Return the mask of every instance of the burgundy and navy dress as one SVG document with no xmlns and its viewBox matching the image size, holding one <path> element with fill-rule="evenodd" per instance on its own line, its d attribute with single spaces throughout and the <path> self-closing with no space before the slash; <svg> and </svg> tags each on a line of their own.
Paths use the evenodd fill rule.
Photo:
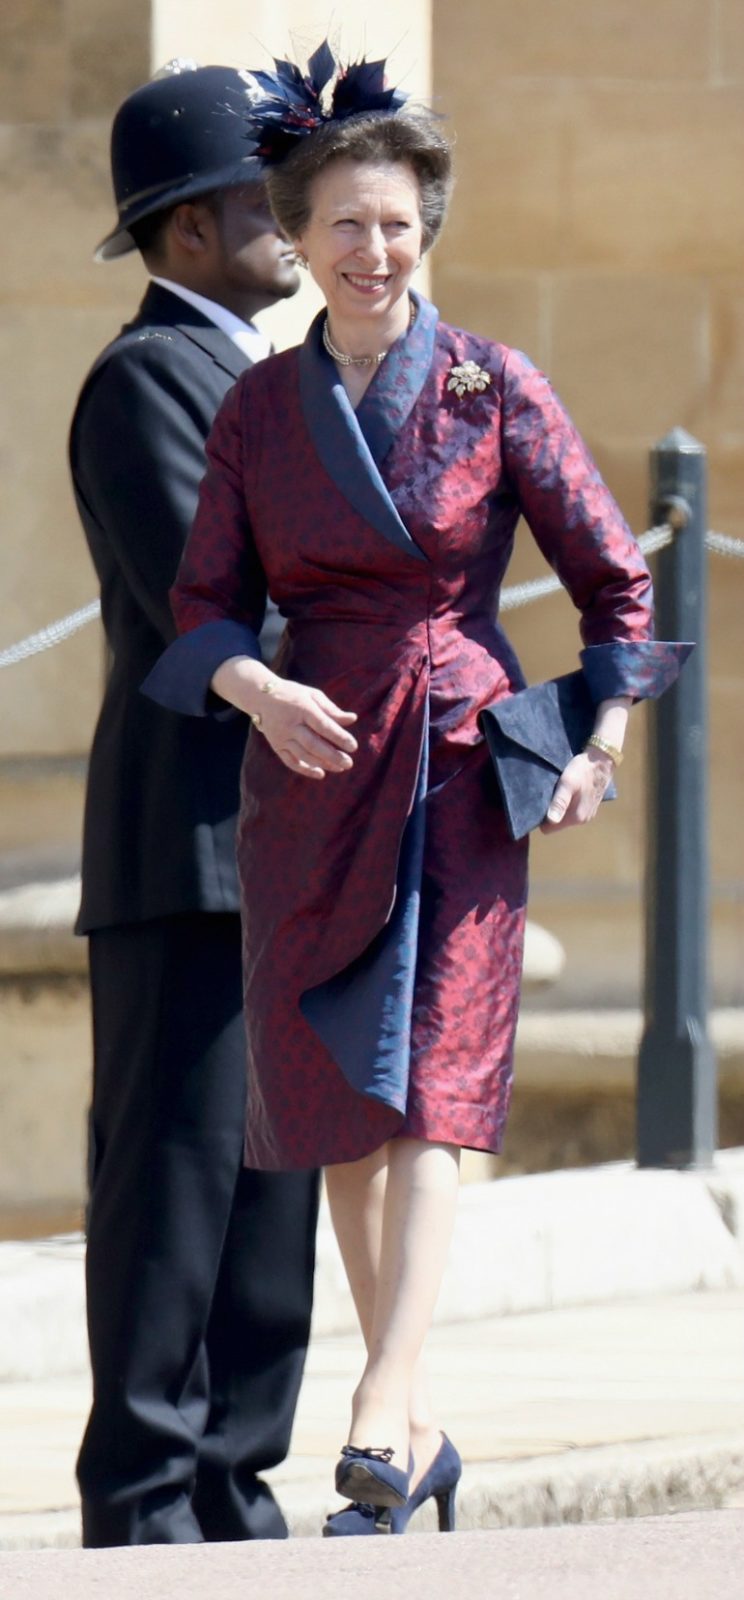
<svg viewBox="0 0 744 1600">
<path fill-rule="evenodd" d="M 415 324 L 389 351 L 355 413 L 321 340 L 321 316 L 302 345 L 251 368 L 234 386 L 214 423 L 197 517 L 171 598 L 180 636 L 152 674 L 146 690 L 162 703 L 194 715 L 220 705 L 207 686 L 219 663 L 239 653 L 255 656 L 267 590 L 287 620 L 275 671 L 323 690 L 343 709 L 356 711 L 359 748 L 351 771 L 313 782 L 289 772 L 259 732 L 251 732 L 244 761 L 238 857 L 243 893 L 245 991 L 249 1085 L 246 1163 L 264 1169 L 306 1168 L 358 1159 L 397 1134 L 498 1152 L 508 1109 L 523 947 L 528 849 L 508 836 L 478 723 L 478 712 L 525 683 L 497 618 L 499 596 L 521 514 L 581 613 L 582 664 L 593 698 L 657 695 L 677 674 L 676 646 L 652 642 L 651 579 L 636 543 L 549 383 L 522 354 L 441 323 L 431 303 L 420 299 Z M 449 386 L 454 370 L 469 361 L 489 377 L 485 387 Z"/>
</svg>

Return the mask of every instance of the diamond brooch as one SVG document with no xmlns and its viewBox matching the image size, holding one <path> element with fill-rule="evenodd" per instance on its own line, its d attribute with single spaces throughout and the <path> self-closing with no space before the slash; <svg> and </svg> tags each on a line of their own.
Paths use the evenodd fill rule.
<svg viewBox="0 0 744 1600">
<path fill-rule="evenodd" d="M 447 383 L 447 391 L 453 391 L 458 398 L 462 398 L 466 393 L 484 392 L 492 382 L 491 374 L 480 367 L 472 360 L 468 360 L 460 365 L 454 366 Z"/>
</svg>

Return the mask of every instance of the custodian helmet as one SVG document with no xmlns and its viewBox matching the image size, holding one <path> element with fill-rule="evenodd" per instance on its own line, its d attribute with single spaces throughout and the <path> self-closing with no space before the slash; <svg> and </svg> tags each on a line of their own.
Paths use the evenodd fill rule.
<svg viewBox="0 0 744 1600">
<path fill-rule="evenodd" d="M 261 181 L 262 160 L 246 152 L 246 136 L 249 131 L 249 87 L 238 70 L 222 66 L 199 67 L 191 61 L 174 60 L 161 73 L 127 97 L 114 118 L 111 140 L 111 169 L 118 219 L 116 227 L 105 237 L 95 252 L 97 261 L 111 260 L 136 248 L 128 228 L 149 215 L 213 190 Z"/>
</svg>

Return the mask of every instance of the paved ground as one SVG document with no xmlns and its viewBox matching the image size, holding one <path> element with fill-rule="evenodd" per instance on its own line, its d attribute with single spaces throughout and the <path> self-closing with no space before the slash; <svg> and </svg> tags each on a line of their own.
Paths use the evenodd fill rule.
<svg viewBox="0 0 744 1600">
<path fill-rule="evenodd" d="M 244 1600 L 245 1595 L 267 1595 L 273 1600 L 470 1600 L 637 1600 L 639 1595 L 656 1600 L 740 1600 L 744 1552 L 744 1512 L 723 1511 L 590 1527 L 471 1533 L 443 1539 L 438 1534 L 412 1540 L 315 1540 L 299 1543 L 158 1548 L 92 1552 L 46 1552 L 0 1554 L 0 1600 L 55 1600 L 60 1593 L 86 1600 L 202 1600 Z"/>
<path fill-rule="evenodd" d="M 430 1364 L 442 1423 L 458 1445 L 466 1463 L 460 1505 L 459 1527 L 480 1529 L 592 1520 L 717 1505 L 744 1505 L 744 1290 L 653 1298 L 436 1326 L 430 1338 Z M 0 1384 L 0 1547 L 77 1543 L 79 1535 L 73 1461 L 88 1402 L 88 1383 L 82 1378 Z M 290 1461 L 269 1475 L 297 1534 L 317 1534 L 326 1512 L 338 1505 L 330 1487 L 331 1467 L 344 1434 L 348 1397 L 361 1365 L 361 1349 L 353 1336 L 329 1336 L 312 1342 Z M 210 1600 L 218 1600 L 210 1581 Z"/>
</svg>

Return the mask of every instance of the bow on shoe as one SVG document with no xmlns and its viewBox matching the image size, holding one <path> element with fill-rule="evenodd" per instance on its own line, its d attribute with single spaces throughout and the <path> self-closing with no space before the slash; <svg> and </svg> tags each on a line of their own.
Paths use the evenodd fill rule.
<svg viewBox="0 0 744 1600">
<path fill-rule="evenodd" d="M 386 1464 L 390 1464 L 395 1451 L 390 1447 L 381 1448 L 371 1447 L 362 1449 L 348 1445 L 344 1445 L 341 1450 L 341 1456 L 350 1459 L 363 1458 L 367 1460 L 381 1461 Z"/>
</svg>

